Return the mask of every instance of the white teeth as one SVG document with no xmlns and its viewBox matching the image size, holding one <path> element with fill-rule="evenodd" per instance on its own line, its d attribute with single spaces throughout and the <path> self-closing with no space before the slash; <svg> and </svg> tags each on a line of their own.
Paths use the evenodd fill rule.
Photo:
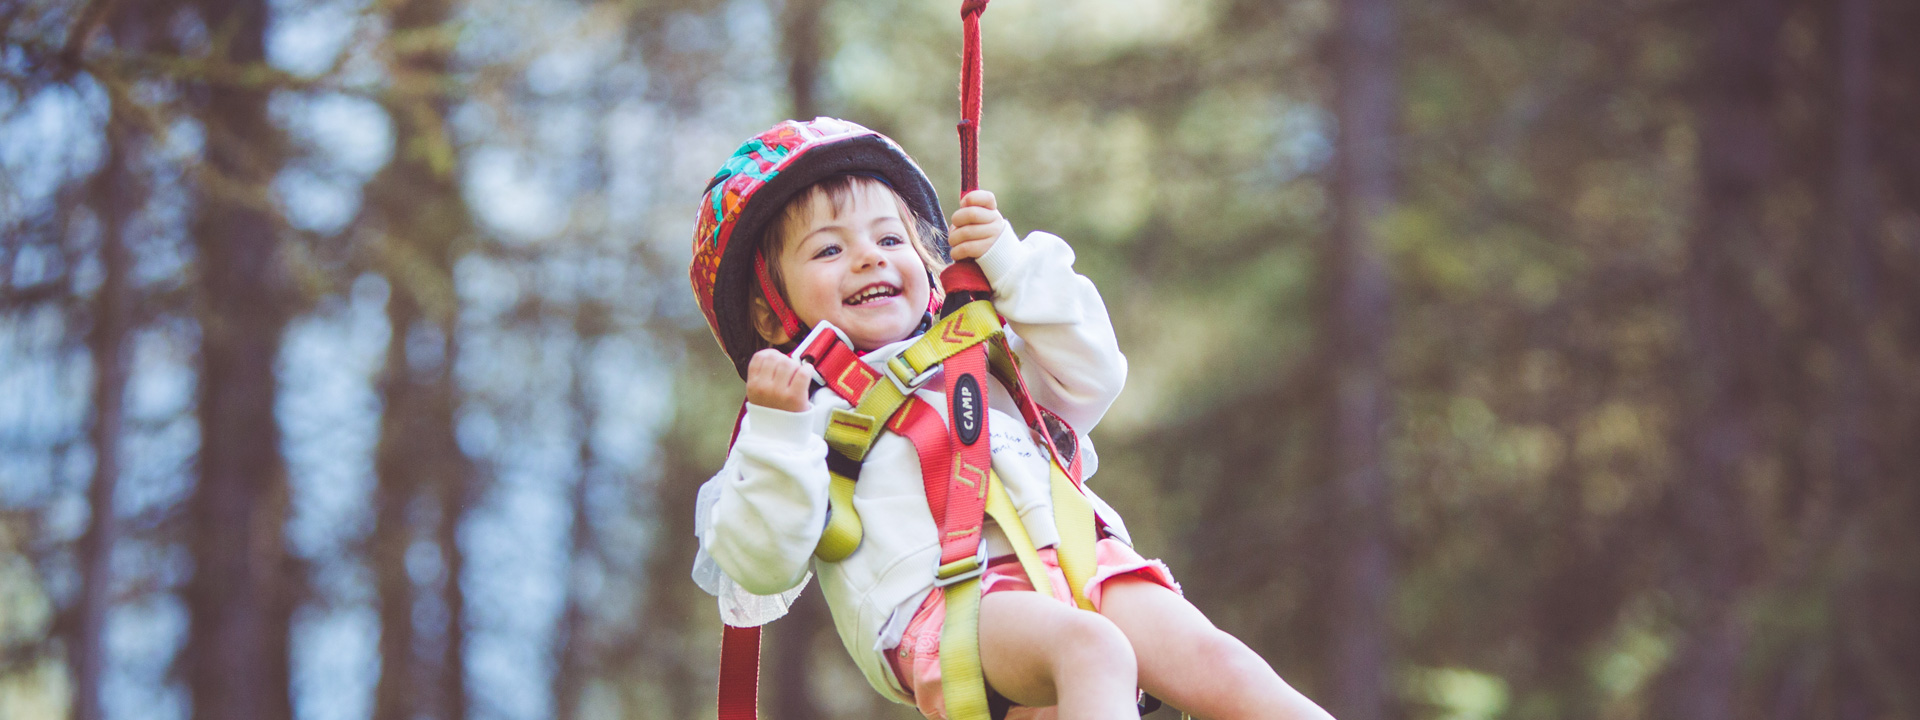
<svg viewBox="0 0 1920 720">
<path fill-rule="evenodd" d="M 897 289 L 889 287 L 877 287 L 858 294 L 845 300 L 843 304 L 856 305 L 871 301 L 878 298 L 895 296 L 900 293 Z"/>
</svg>

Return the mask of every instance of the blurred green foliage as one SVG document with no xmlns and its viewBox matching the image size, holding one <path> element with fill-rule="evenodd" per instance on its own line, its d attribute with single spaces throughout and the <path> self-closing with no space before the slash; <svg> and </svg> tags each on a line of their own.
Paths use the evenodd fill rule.
<svg viewBox="0 0 1920 720">
<path fill-rule="evenodd" d="M 281 163 L 267 202 L 295 316 L 279 377 L 295 538 L 302 629 L 292 642 L 296 675 L 337 653 L 374 667 L 380 573 L 423 595 L 465 586 L 473 641 L 453 673 L 480 717 L 683 717 L 710 712 L 716 623 L 707 598 L 687 582 L 693 488 L 720 464 L 741 391 L 685 295 L 687 237 L 700 184 L 737 141 L 795 111 L 783 27 L 805 6 L 821 19 L 813 104 L 894 136 L 919 160 L 950 205 L 956 193 L 957 2 L 854 1 L 463 0 L 425 28 L 400 22 L 412 2 L 274 1 L 266 64 L 225 66 L 201 2 L 19 2 L 0 6 L 0 481 L 0 715 L 64 717 L 73 632 L 90 457 L 86 339 L 99 291 L 107 117 L 129 118 L 142 200 L 129 212 L 137 312 L 127 464 L 116 612 L 129 623 L 157 622 L 148 651 L 114 660 L 117 718 L 152 703 L 178 718 L 186 535 L 202 327 L 192 211 L 235 193 L 208 163 L 205 87 L 266 88 L 278 146 L 248 148 Z M 1398 4 L 1396 203 L 1370 228 L 1392 284 L 1381 461 L 1391 486 L 1390 715 L 1412 719 L 1679 717 L 1704 648 L 1731 636 L 1737 655 L 1717 701 L 1727 717 L 1920 718 L 1920 542 L 1912 522 L 1920 499 L 1920 132 L 1920 54 L 1900 33 L 1920 23 L 1913 2 L 1451 0 Z M 1127 391 L 1092 435 L 1102 456 L 1097 482 L 1147 555 L 1168 558 L 1191 600 L 1313 698 L 1330 693 L 1339 531 L 1328 462 L 1329 371 L 1346 361 L 1322 334 L 1334 204 L 1338 0 L 999 0 L 984 18 L 987 75 L 981 177 L 1017 229 L 1061 234 L 1105 296 L 1132 367 Z M 424 514 L 397 531 L 471 563 L 452 581 L 373 554 L 376 432 L 397 377 L 449 382 L 452 416 L 439 420 L 468 495 L 450 511 L 461 539 L 434 539 Z M 767 709 L 772 718 L 911 716 L 869 695 L 829 636 L 775 628 L 772 643 L 809 643 L 805 703 Z M 368 715 L 374 671 L 289 688 L 302 718 Z M 1764 137 L 1725 136 L 1717 97 L 1759 97 Z M 1774 19 L 1745 45 L 1722 37 L 1729 17 Z M 434 329 L 399 322 L 387 303 L 413 296 Z M 492 558 L 479 550 L 532 544 L 552 552 Z M 395 343 L 415 350 L 413 376 L 387 352 Z"/>
</svg>

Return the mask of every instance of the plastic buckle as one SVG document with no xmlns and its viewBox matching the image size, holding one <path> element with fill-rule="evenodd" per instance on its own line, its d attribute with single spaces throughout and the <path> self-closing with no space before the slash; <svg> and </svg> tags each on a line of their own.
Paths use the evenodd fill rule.
<svg viewBox="0 0 1920 720">
<path fill-rule="evenodd" d="M 840 342 L 851 350 L 852 345 L 848 337 L 839 329 L 827 321 L 823 320 L 816 324 L 788 356 L 805 364 L 817 382 L 825 385 L 826 381 L 819 373 L 812 358 L 807 356 L 807 352 L 824 333 L 830 332 L 837 337 Z"/>
<path fill-rule="evenodd" d="M 911 396 L 916 389 L 926 383 L 940 367 L 937 363 L 925 371 L 915 375 L 912 368 L 901 355 L 897 355 L 887 361 L 884 374 L 900 391 L 903 396 Z"/>
<path fill-rule="evenodd" d="M 984 574 L 987 564 L 985 542 L 975 556 L 941 566 L 937 572 L 934 587 L 945 587 L 979 577 Z"/>
</svg>

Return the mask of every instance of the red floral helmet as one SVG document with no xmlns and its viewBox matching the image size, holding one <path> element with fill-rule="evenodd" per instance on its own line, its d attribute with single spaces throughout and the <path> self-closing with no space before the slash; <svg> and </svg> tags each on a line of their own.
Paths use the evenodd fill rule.
<svg viewBox="0 0 1920 720">
<path fill-rule="evenodd" d="M 703 197 L 693 239 L 693 258 L 688 271 L 693 292 L 717 340 L 744 379 L 751 355 L 766 345 L 754 328 L 749 310 L 750 289 L 757 283 L 769 288 L 764 262 L 757 257 L 758 240 L 789 199 L 814 184 L 837 175 L 855 174 L 882 177 L 922 221 L 941 232 L 931 240 L 942 257 L 946 226 L 937 197 L 928 177 L 897 144 L 875 131 L 844 120 L 822 117 L 806 122 L 786 120 L 743 143 L 709 182 Z M 775 293 L 767 292 L 769 301 L 796 338 L 805 332 L 793 333 L 799 322 Z"/>
</svg>

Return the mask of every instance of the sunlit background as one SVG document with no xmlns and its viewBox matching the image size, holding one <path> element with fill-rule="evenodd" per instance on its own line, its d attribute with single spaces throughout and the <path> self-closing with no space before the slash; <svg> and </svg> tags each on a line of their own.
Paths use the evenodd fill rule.
<svg viewBox="0 0 1920 720">
<path fill-rule="evenodd" d="M 1016 228 L 1061 234 L 1103 292 L 1132 367 L 1126 392 L 1092 435 L 1102 460 L 1094 484 L 1124 515 L 1143 554 L 1168 559 L 1191 600 L 1343 719 L 1920 718 L 1920 129 L 1920 7 L 1910 0 L 997 0 L 985 16 L 986 100 L 980 175 Z M 784 117 L 842 116 L 893 136 L 927 169 L 950 209 L 957 194 L 957 0 L 0 0 L 0 719 L 439 720 L 711 717 L 720 625 L 713 602 L 691 583 L 693 490 L 719 465 L 743 389 L 709 335 L 685 282 L 695 204 L 706 180 L 738 143 Z M 774 720 L 916 717 L 867 689 L 811 595 L 768 631 L 761 714 Z"/>
</svg>

